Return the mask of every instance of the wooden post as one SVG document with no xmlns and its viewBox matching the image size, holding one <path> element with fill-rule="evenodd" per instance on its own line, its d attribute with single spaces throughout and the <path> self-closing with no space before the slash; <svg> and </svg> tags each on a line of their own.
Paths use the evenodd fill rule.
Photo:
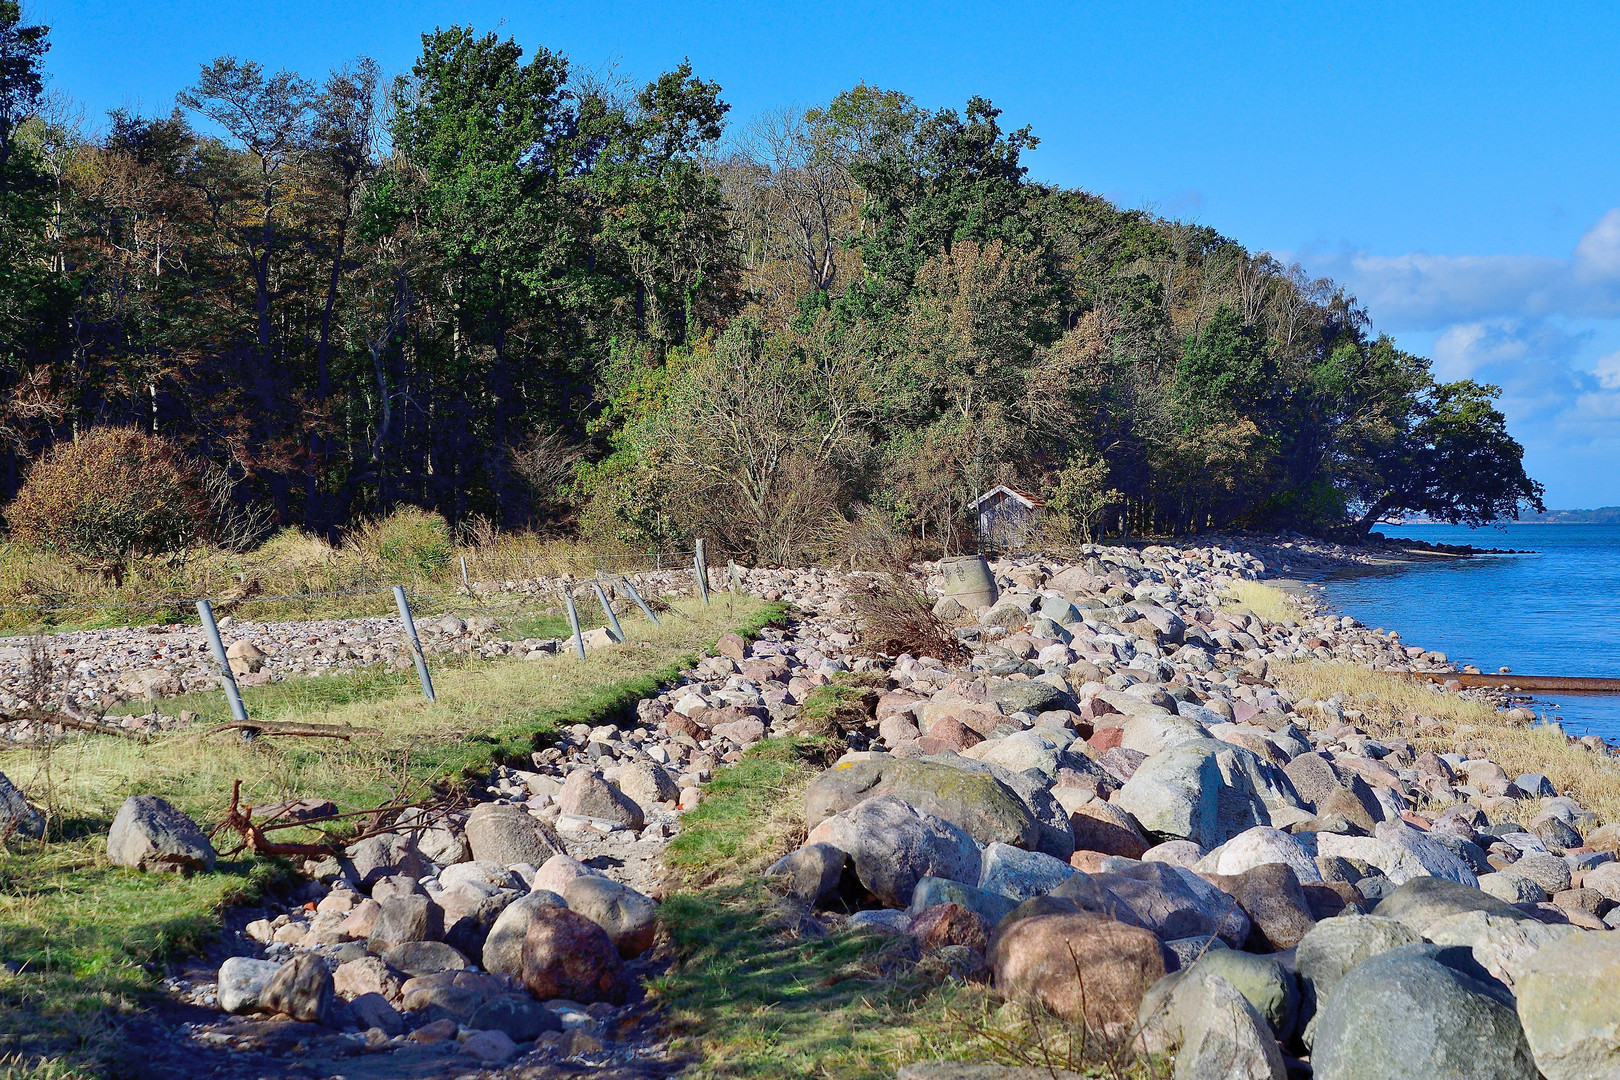
<svg viewBox="0 0 1620 1080">
<path fill-rule="evenodd" d="M 694 569 L 698 584 L 700 598 L 706 606 L 709 602 L 709 596 L 705 552 L 705 542 L 703 538 L 699 538 L 695 541 L 694 564 Z"/>
<path fill-rule="evenodd" d="M 422 650 L 403 586 L 394 586 L 393 591 L 396 603 L 413 657 L 416 669 L 425 698 L 431 702 L 436 699 L 423 649 Z"/>
<path fill-rule="evenodd" d="M 222 682 L 233 720 L 237 722 L 246 722 L 248 717 L 227 656 L 209 601 L 204 599 L 196 602 L 198 611 L 211 653 L 221 671 Z"/>
<path fill-rule="evenodd" d="M 592 580 L 592 585 L 605 613 L 614 637 L 621 643 L 626 640 L 618 619 L 609 602 L 608 596 L 599 581 Z"/>
<path fill-rule="evenodd" d="M 585 658 L 585 650 L 575 603 L 570 591 L 564 589 L 564 598 L 571 628 L 575 650 L 578 658 L 582 660 Z"/>
</svg>

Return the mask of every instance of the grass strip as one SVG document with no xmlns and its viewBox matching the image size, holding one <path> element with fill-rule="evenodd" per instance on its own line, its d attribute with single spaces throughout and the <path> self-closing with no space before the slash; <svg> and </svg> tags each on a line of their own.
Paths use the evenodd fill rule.
<svg viewBox="0 0 1620 1080">
<path fill-rule="evenodd" d="M 108 864 L 105 853 L 105 831 L 118 807 L 131 793 L 156 792 L 207 824 L 221 817 L 233 778 L 242 778 L 248 801 L 315 797 L 364 806 L 386 796 L 410 776 L 450 785 L 505 758 L 519 758 L 573 723 L 604 723 L 675 679 L 728 630 L 753 639 L 767 626 L 785 624 L 786 607 L 728 595 L 709 605 L 678 605 L 660 628 L 627 620 L 628 643 L 578 659 L 472 661 L 446 665 L 434 673 L 440 700 L 430 706 L 416 690 L 414 674 L 372 670 L 274 683 L 247 691 L 251 714 L 266 719 L 291 718 L 382 729 L 376 744 L 216 737 L 182 734 L 143 744 L 89 734 L 48 750 L 14 750 L 0 754 L 0 769 L 31 794 L 43 791 L 53 817 L 53 842 L 0 853 L 0 1020 L 0 1075 L 104 1076 L 119 1068 L 117 1023 L 151 998 L 162 962 L 197 951 L 217 928 L 224 907 L 254 900 L 289 873 L 285 865 L 263 859 L 222 863 L 215 873 L 187 878 L 144 874 Z M 216 694 L 160 703 L 171 714 L 184 705 L 213 720 L 225 714 Z"/>
</svg>

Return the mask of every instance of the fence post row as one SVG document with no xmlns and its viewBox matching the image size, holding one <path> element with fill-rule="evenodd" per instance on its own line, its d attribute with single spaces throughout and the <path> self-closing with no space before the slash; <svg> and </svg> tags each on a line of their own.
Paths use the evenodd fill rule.
<svg viewBox="0 0 1620 1080">
<path fill-rule="evenodd" d="M 208 600 L 197 600 L 197 608 L 211 653 L 221 671 L 223 686 L 233 720 L 240 723 L 248 721 L 248 716 L 227 657 L 226 651 Z"/>
<path fill-rule="evenodd" d="M 574 600 L 570 591 L 564 588 L 564 596 L 575 649 L 578 658 L 582 660 L 585 658 L 585 650 L 578 616 Z"/>
<path fill-rule="evenodd" d="M 403 586 L 393 586 L 393 592 L 409 645 L 412 651 L 416 669 L 425 698 L 431 702 L 436 699 L 424 653 L 419 640 Z"/>
<path fill-rule="evenodd" d="M 694 563 L 694 569 L 697 580 L 700 598 L 706 606 L 710 601 L 706 572 L 705 541 L 702 537 L 695 540 Z"/>
<path fill-rule="evenodd" d="M 609 602 L 609 598 L 599 581 L 593 580 L 591 584 L 594 589 L 604 611 L 615 639 L 619 642 L 624 642 L 626 638 L 618 619 Z"/>
</svg>

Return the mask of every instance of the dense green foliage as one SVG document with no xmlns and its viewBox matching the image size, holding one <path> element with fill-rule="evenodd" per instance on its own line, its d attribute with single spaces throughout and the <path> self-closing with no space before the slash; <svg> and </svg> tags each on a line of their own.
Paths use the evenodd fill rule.
<svg viewBox="0 0 1620 1080">
<path fill-rule="evenodd" d="M 1538 503 L 1489 386 L 1435 383 L 1427 363 L 1374 334 L 1351 296 L 1214 233 L 1027 179 L 1024 158 L 1039 142 L 983 99 L 931 112 L 898 93 L 861 85 L 808 112 L 763 116 L 728 138 L 721 89 L 684 65 L 639 88 L 577 73 L 564 56 L 455 26 L 423 35 L 421 56 L 392 86 L 365 60 L 316 82 L 227 56 L 205 65 L 169 115 L 112 114 L 106 131 L 92 136 L 45 107 L 39 82 L 46 33 L 0 3 L 0 496 L 15 490 L 28 459 L 94 425 L 139 425 L 208 462 L 238 505 L 273 508 L 275 522 L 329 533 L 404 502 L 462 520 L 581 528 L 594 540 L 645 550 L 706 534 L 719 554 L 782 562 L 883 548 L 957 549 L 974 543 L 967 504 L 990 484 L 1009 483 L 1053 498 L 1052 528 L 1070 536 L 1261 526 L 1332 528 L 1407 509 L 1474 522 Z"/>
</svg>

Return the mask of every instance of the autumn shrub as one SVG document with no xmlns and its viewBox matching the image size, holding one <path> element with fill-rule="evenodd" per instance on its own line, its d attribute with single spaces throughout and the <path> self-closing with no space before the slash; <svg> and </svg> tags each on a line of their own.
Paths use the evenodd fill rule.
<svg viewBox="0 0 1620 1080">
<path fill-rule="evenodd" d="M 443 569 L 451 561 L 454 545 L 451 529 L 445 518 L 437 513 L 404 505 L 383 518 L 369 522 L 351 533 L 344 545 L 373 560 L 384 573 L 431 574 Z"/>
<path fill-rule="evenodd" d="M 862 642 L 880 653 L 891 656 L 908 653 L 914 656 L 929 656 L 945 661 L 965 659 L 966 650 L 947 624 L 934 614 L 930 600 L 900 572 L 873 574 L 863 581 L 851 585 L 847 597 L 854 607 Z"/>
<path fill-rule="evenodd" d="M 199 488 L 197 473 L 170 441 L 132 428 L 93 428 L 74 441 L 60 443 L 34 464 L 6 514 L 13 539 L 28 546 L 65 554 L 85 564 L 119 576 L 133 558 L 181 551 L 199 538 L 206 529 L 209 507 Z"/>
</svg>

